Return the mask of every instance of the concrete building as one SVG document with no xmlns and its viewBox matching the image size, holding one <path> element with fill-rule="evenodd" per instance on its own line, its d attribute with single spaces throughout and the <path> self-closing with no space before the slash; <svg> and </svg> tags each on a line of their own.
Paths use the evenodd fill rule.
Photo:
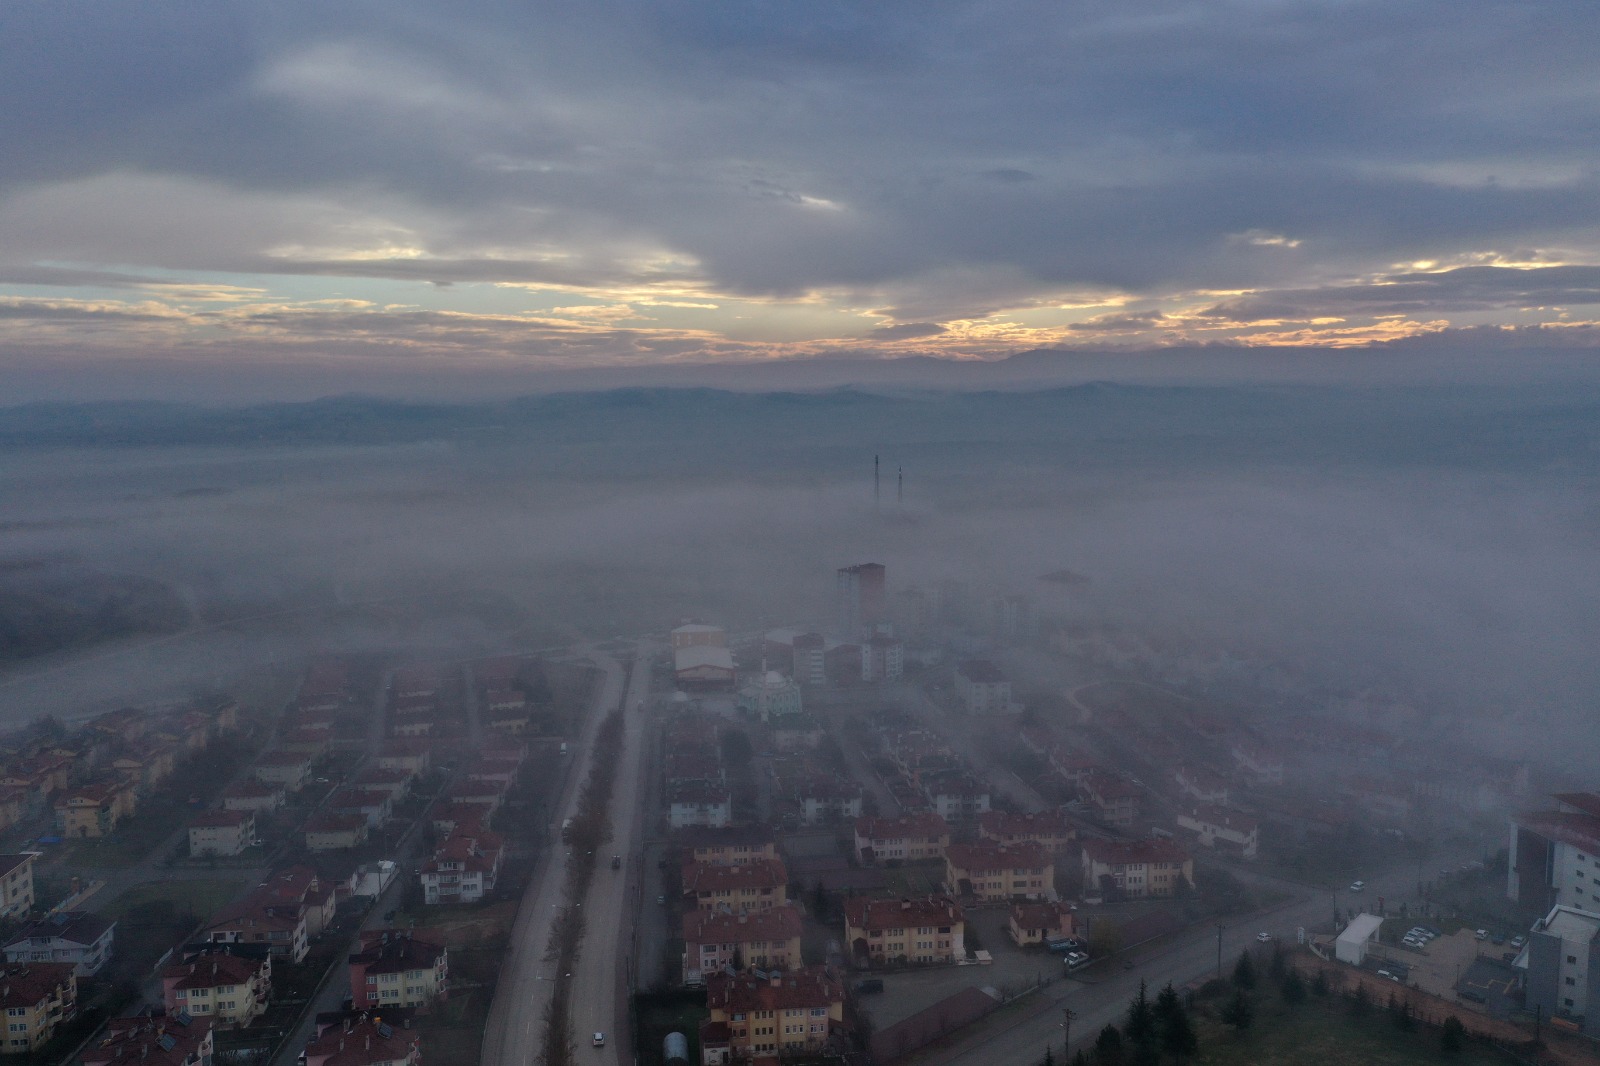
<svg viewBox="0 0 1600 1066">
<path fill-rule="evenodd" d="M 877 966 L 908 963 L 929 964 L 949 964 L 965 958 L 964 914 L 950 897 L 936 895 L 912 899 L 880 899 L 856 897 L 845 900 L 846 945 L 858 965 Z"/>
<path fill-rule="evenodd" d="M 697 644 L 676 649 L 674 653 L 675 679 L 679 687 L 688 690 L 730 690 L 734 687 L 736 675 L 732 654 L 726 647 Z"/>
<path fill-rule="evenodd" d="M 312 816 L 304 825 L 305 840 L 308 850 L 316 852 L 348 849 L 357 847 L 366 842 L 368 834 L 368 821 L 363 815 L 326 812 Z"/>
<path fill-rule="evenodd" d="M 272 812 L 284 804 L 286 797 L 284 788 L 281 784 L 263 782 L 254 778 L 240 780 L 226 790 L 223 797 L 223 809 L 230 811 Z"/>
<path fill-rule="evenodd" d="M 771 830 L 760 826 L 742 826 L 715 828 L 691 828 L 675 835 L 675 842 L 688 853 L 689 861 L 730 865 L 741 865 L 760 860 L 777 860 L 779 856 Z"/>
<path fill-rule="evenodd" d="M 1202 846 L 1219 850 L 1246 860 L 1257 859 L 1259 842 L 1259 823 L 1254 817 L 1224 808 L 1209 806 L 1200 806 L 1178 814 L 1176 821 L 1179 828 L 1189 833 Z"/>
<path fill-rule="evenodd" d="M 718 972 L 707 976 L 707 1005 L 710 1015 L 701 1028 L 702 1062 L 710 1066 L 723 1066 L 730 1062 L 777 1062 L 781 1056 L 819 1053 L 827 1049 L 836 1032 L 843 1037 L 844 984 L 824 967 L 816 966 L 788 973 L 726 975 Z"/>
<path fill-rule="evenodd" d="M 0 918 L 23 918 L 33 909 L 35 899 L 33 865 L 38 853 L 25 852 L 18 854 L 0 854 Z"/>
<path fill-rule="evenodd" d="M 954 823 L 980 817 L 989 812 L 991 799 L 988 786 L 969 773 L 960 769 L 919 774 L 924 795 L 937 814 L 948 822 Z"/>
<path fill-rule="evenodd" d="M 69 964 L 77 976 L 86 977 L 98 973 L 112 956 L 116 923 L 93 913 L 82 911 L 68 911 L 55 913 L 22 929 L 6 943 L 4 950 L 8 963 L 44 962 Z"/>
<path fill-rule="evenodd" d="M 951 843 L 946 850 L 945 884 L 950 891 L 991 902 L 1007 901 L 1018 897 L 1030 899 L 1055 899 L 1054 867 L 1047 852 L 1039 844 L 1027 843 L 1009 847 L 991 841 L 981 840 L 971 843 Z"/>
<path fill-rule="evenodd" d="M 950 840 L 949 822 L 935 813 L 924 811 L 895 818 L 870 817 L 857 819 L 854 831 L 854 846 L 856 854 L 863 863 L 943 859 Z"/>
<path fill-rule="evenodd" d="M 848 642 L 862 639 L 870 629 L 886 619 L 886 567 L 877 563 L 865 563 L 836 570 L 836 623 L 841 637 Z"/>
<path fill-rule="evenodd" d="M 826 641 L 820 633 L 804 633 L 795 637 L 792 643 L 793 653 L 793 678 L 802 684 L 815 685 L 824 685 L 827 681 L 826 656 Z"/>
<path fill-rule="evenodd" d="M 77 1005 L 77 979 L 72 964 L 36 962 L 7 963 L 0 971 L 0 1007 L 4 1012 L 6 1028 L 3 1050 L 7 1055 L 25 1055 L 36 1051 L 53 1037 L 58 1027 L 75 1017 Z"/>
<path fill-rule="evenodd" d="M 419 876 L 423 887 L 425 904 L 478 902 L 494 889 L 505 855 L 503 839 L 491 832 L 457 832 L 446 838 L 429 861 L 422 865 Z"/>
<path fill-rule="evenodd" d="M 1519 962 L 1526 966 L 1526 1006 L 1528 1010 L 1540 1009 L 1546 1017 L 1566 1018 L 1576 1023 L 1587 1036 L 1600 1036 L 1600 1010 L 1590 1011 L 1589 996 L 1600 991 L 1600 913 L 1558 904 L 1532 928 Z"/>
<path fill-rule="evenodd" d="M 1037 843 L 1052 853 L 1061 851 L 1076 838 L 1076 832 L 1062 810 L 1052 809 L 1031 813 L 991 811 L 978 815 L 979 834 L 983 838 L 1006 844 L 1029 842 Z"/>
<path fill-rule="evenodd" d="M 717 972 L 726 967 L 789 970 L 800 966 L 803 923 L 799 909 L 793 904 L 786 903 L 763 911 L 734 912 L 710 911 L 696 908 L 685 913 L 682 922 L 684 945 L 682 971 L 684 984 L 701 983 L 707 974 Z"/>
<path fill-rule="evenodd" d="M 447 995 L 448 953 L 444 944 L 410 930 L 377 929 L 362 931 L 356 951 L 348 957 L 353 1009 L 370 1010 L 396 1007 L 427 1008 Z"/>
<path fill-rule="evenodd" d="M 305 1048 L 304 1066 L 421 1066 L 420 1033 L 415 1030 L 391 1025 L 383 1021 L 379 1013 L 355 1015 L 325 1027 L 319 1026 L 319 1033 Z"/>
<path fill-rule="evenodd" d="M 287 791 L 297 791 L 310 779 L 313 758 L 305 753 L 282 750 L 266 751 L 258 756 L 252 769 L 255 779 L 266 783 L 282 785 Z"/>
<path fill-rule="evenodd" d="M 1096 769 L 1084 774 L 1079 787 L 1079 793 L 1090 806 L 1095 817 L 1106 825 L 1122 829 L 1131 829 L 1138 820 L 1142 806 L 1143 790 L 1125 778 L 1107 771 Z"/>
<path fill-rule="evenodd" d="M 1376 941 L 1384 919 L 1380 916 L 1363 913 L 1356 916 L 1338 936 L 1335 943 L 1335 956 L 1338 961 L 1358 966 L 1364 961 L 1369 947 Z"/>
<path fill-rule="evenodd" d="M 967 713 L 976 716 L 982 716 L 1012 713 L 1014 709 L 1010 683 L 995 664 L 986 660 L 967 660 L 957 666 L 954 677 L 956 691 Z"/>
<path fill-rule="evenodd" d="M 73 839 L 97 839 L 109 835 L 122 818 L 129 817 L 134 813 L 136 802 L 133 788 L 121 782 L 101 781 L 63 792 L 55 801 L 54 806 L 56 829 L 61 836 Z"/>
<path fill-rule="evenodd" d="M 740 865 L 728 865 L 709 863 L 692 863 L 684 867 L 682 878 L 683 893 L 700 909 L 708 911 L 761 911 L 787 903 L 788 872 L 781 860 L 758 860 Z"/>
<path fill-rule="evenodd" d="M 264 952 L 255 958 L 219 951 L 195 953 L 160 970 L 164 1007 L 171 1015 L 182 1011 L 192 1017 L 210 1017 L 218 1027 L 243 1027 L 249 1025 L 267 1009 L 271 990 L 271 954 Z"/>
<path fill-rule="evenodd" d="M 192 819 L 188 832 L 189 854 L 194 857 L 213 856 L 236 856 L 252 845 L 257 837 L 254 811 L 221 809 L 203 812 Z"/>
<path fill-rule="evenodd" d="M 1541 908 L 1563 906 L 1600 913 L 1600 794 L 1589 792 L 1557 794 L 1555 809 L 1521 814 L 1510 820 L 1507 896 Z"/>
<path fill-rule="evenodd" d="M 895 637 L 879 634 L 865 640 L 861 645 L 861 680 L 868 683 L 899 681 L 904 675 L 904 642 Z"/>
<path fill-rule="evenodd" d="M 1193 884 L 1193 861 L 1187 850 L 1175 841 L 1160 838 L 1126 841 L 1087 838 L 1081 841 L 1084 893 L 1115 891 L 1130 899 L 1169 897 Z"/>
</svg>

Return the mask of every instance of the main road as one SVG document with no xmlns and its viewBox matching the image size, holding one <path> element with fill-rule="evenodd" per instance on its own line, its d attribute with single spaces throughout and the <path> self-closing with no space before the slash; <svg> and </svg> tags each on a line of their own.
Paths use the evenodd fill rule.
<svg viewBox="0 0 1600 1066">
<path fill-rule="evenodd" d="M 545 1012 L 551 997 L 554 964 L 545 958 L 552 926 L 563 904 L 567 847 L 547 848 L 518 911 L 509 948 L 488 1017 L 481 1056 L 482 1066 L 527 1066 L 540 1060 Z M 626 885 L 638 879 L 632 862 L 625 862 L 623 871 L 611 871 L 608 854 L 600 856 L 590 890 L 581 902 L 586 913 L 586 936 L 573 975 L 572 1030 L 579 1042 L 587 1044 L 595 1030 L 605 1033 L 621 1064 L 621 1022 L 627 1017 L 618 946 L 632 923 L 628 919 Z M 600 725 L 614 709 L 637 706 L 643 699 L 649 682 L 649 652 L 641 646 L 630 683 L 621 664 L 591 648 L 591 656 L 604 672 L 588 715 L 568 754 L 572 761 L 552 820 L 555 825 L 576 814 L 579 792 L 595 761 L 594 739 Z M 633 854 L 638 833 L 634 811 L 638 803 L 642 714 L 630 710 L 625 717 L 625 745 L 615 779 L 611 807 L 614 839 L 611 849 L 626 858 Z"/>
</svg>

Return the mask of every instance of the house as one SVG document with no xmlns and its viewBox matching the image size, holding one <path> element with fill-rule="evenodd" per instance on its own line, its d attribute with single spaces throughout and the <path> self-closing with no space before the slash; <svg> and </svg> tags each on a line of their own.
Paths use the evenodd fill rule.
<svg viewBox="0 0 1600 1066">
<path fill-rule="evenodd" d="M 303 826 L 307 849 L 316 852 L 347 849 L 357 847 L 365 843 L 368 836 L 368 819 L 363 815 L 326 812 L 312 816 Z"/>
<path fill-rule="evenodd" d="M 328 799 L 325 809 L 338 814 L 359 815 L 365 819 L 369 830 L 384 828 L 392 816 L 393 802 L 391 793 L 383 790 L 368 790 L 347 786 L 337 789 Z"/>
<path fill-rule="evenodd" d="M 970 843 L 952 843 L 946 850 L 945 884 L 951 892 L 975 896 L 982 901 L 1003 901 L 1019 896 L 1031 899 L 1051 899 L 1055 897 L 1053 864 L 1044 848 L 1032 842 L 1009 846 L 981 839 Z"/>
<path fill-rule="evenodd" d="M 434 831 L 441 838 L 458 831 L 478 832 L 489 829 L 489 815 L 486 807 L 476 804 L 459 804 L 434 809 L 429 816 Z"/>
<path fill-rule="evenodd" d="M 505 846 L 498 834 L 485 831 L 457 831 L 445 839 L 428 862 L 422 865 L 419 875 L 424 891 L 424 903 L 429 904 L 477 902 L 494 889 L 505 856 Z"/>
<path fill-rule="evenodd" d="M 374 765 L 364 769 L 357 775 L 352 783 L 356 789 L 369 792 L 382 792 L 388 794 L 392 803 L 400 803 L 408 795 L 415 777 L 412 771 L 402 768 L 390 768 Z"/>
<path fill-rule="evenodd" d="M 254 957 L 220 950 L 188 952 L 177 961 L 169 963 L 160 970 L 164 1006 L 169 1014 L 184 1013 L 191 1017 L 211 1017 L 218 1027 L 247 1027 L 266 1010 L 271 992 L 272 961 L 270 952 L 258 952 Z"/>
<path fill-rule="evenodd" d="M 846 944 L 859 965 L 879 966 L 908 963 L 951 963 L 965 958 L 964 915 L 954 901 L 947 896 L 933 895 L 919 898 L 888 899 L 856 897 L 844 901 Z"/>
<path fill-rule="evenodd" d="M 1211 806 L 1198 806 L 1186 812 L 1180 812 L 1176 820 L 1179 828 L 1191 833 L 1200 845 L 1222 851 L 1246 860 L 1253 860 L 1257 857 L 1259 841 L 1259 824 L 1255 818 L 1226 808 Z"/>
<path fill-rule="evenodd" d="M 503 783 L 496 781 L 467 779 L 458 782 L 446 792 L 446 802 L 451 805 L 474 804 L 485 807 L 486 815 L 491 815 L 501 807 L 505 801 L 506 789 Z"/>
<path fill-rule="evenodd" d="M 728 827 L 715 828 L 689 828 L 677 834 L 674 839 L 687 853 L 691 862 L 740 865 L 759 860 L 778 860 L 776 845 L 771 831 L 761 826 Z"/>
<path fill-rule="evenodd" d="M 727 967 L 789 970 L 801 964 L 802 916 L 794 904 L 785 903 L 765 910 L 732 912 L 695 909 L 685 912 L 682 922 L 684 945 L 682 964 L 683 981 L 687 984 L 699 983 L 706 975 Z"/>
<path fill-rule="evenodd" d="M 1227 781 L 1219 775 L 1205 769 L 1189 766 L 1181 766 L 1172 773 L 1174 780 L 1182 797 L 1187 800 L 1209 805 L 1227 805 L 1229 796 L 1229 786 Z"/>
<path fill-rule="evenodd" d="M 944 858 L 946 848 L 950 842 L 949 822 L 934 812 L 920 812 L 895 818 L 862 817 L 855 822 L 854 845 L 856 853 L 864 863 L 888 861 L 915 861 Z"/>
<path fill-rule="evenodd" d="M 1080 786 L 1080 792 L 1098 820 L 1110 826 L 1125 829 L 1132 828 L 1139 816 L 1143 794 L 1140 788 L 1121 776 L 1097 769 L 1086 775 Z"/>
<path fill-rule="evenodd" d="M 701 644 L 695 644 L 676 649 L 674 653 L 676 683 L 681 688 L 695 690 L 732 690 L 735 680 L 735 667 L 731 652 L 725 647 Z"/>
<path fill-rule="evenodd" d="M 20 964 L 34 962 L 64 963 L 72 967 L 76 976 L 85 977 L 97 974 L 111 957 L 116 923 L 93 913 L 80 911 L 67 911 L 54 913 L 25 927 L 5 943 L 6 962 Z"/>
<path fill-rule="evenodd" d="M 280 784 L 263 782 L 254 777 L 238 781 L 223 793 L 223 809 L 230 811 L 248 811 L 256 813 L 269 813 L 276 810 L 284 804 L 286 796 L 284 787 Z"/>
<path fill-rule="evenodd" d="M 252 905 L 282 913 L 302 915 L 305 919 L 307 937 L 316 937 L 333 921 L 339 896 L 335 884 L 319 876 L 311 866 L 298 865 L 273 872 L 247 899 Z"/>
<path fill-rule="evenodd" d="M 0 854 L 0 918 L 23 918 L 32 910 L 35 901 L 33 865 L 38 853 L 21 853 L 17 854 Z"/>
<path fill-rule="evenodd" d="M 77 1004 L 77 978 L 72 964 L 44 962 L 7 963 L 0 970 L 0 1006 L 4 1011 L 6 1028 L 3 1052 L 9 1055 L 25 1055 L 36 1051 L 53 1037 L 57 1028 L 75 1016 Z"/>
<path fill-rule="evenodd" d="M 691 782 L 683 782 L 667 787 L 668 825 L 673 829 L 696 827 L 708 827 L 715 828 L 728 826 L 732 822 L 731 793 L 724 787 Z"/>
<path fill-rule="evenodd" d="M 263 752 L 258 756 L 252 769 L 255 779 L 266 783 L 282 785 L 287 791 L 297 791 L 310 779 L 313 760 L 308 754 L 279 749 Z"/>
<path fill-rule="evenodd" d="M 682 879 L 683 894 L 693 900 L 699 909 L 711 911 L 721 910 L 742 911 L 764 910 L 787 902 L 788 873 L 781 860 L 757 860 L 740 865 L 726 865 L 710 863 L 692 863 L 684 867 Z"/>
<path fill-rule="evenodd" d="M 1558 903 L 1545 917 L 1534 924 L 1518 963 L 1526 965 L 1525 989 L 1527 1008 L 1541 1010 L 1546 1017 L 1574 1020 L 1587 1036 L 1600 1036 L 1600 1010 L 1590 1006 L 1600 1006 L 1600 953 L 1600 913 Z"/>
<path fill-rule="evenodd" d="M 199 933 L 200 941 L 218 944 L 236 944 L 265 946 L 275 959 L 296 963 L 303 962 L 309 950 L 309 936 L 305 908 L 301 906 L 274 906 L 252 898 L 224 909 Z"/>
<path fill-rule="evenodd" d="M 142 1015 L 112 1019 L 96 1045 L 80 1054 L 81 1066 L 210 1066 L 214 1058 L 214 1021 L 208 1017 L 195 1018 L 185 1014 Z"/>
<path fill-rule="evenodd" d="M 1010 683 L 995 664 L 986 660 L 967 660 L 957 665 L 954 677 L 956 691 L 967 713 L 976 716 L 1012 713 L 1014 709 Z"/>
<path fill-rule="evenodd" d="M 1020 946 L 1040 944 L 1055 938 L 1075 936 L 1077 932 L 1074 905 L 1059 901 L 1048 902 L 1015 902 L 1009 908 L 1007 928 L 1013 942 Z"/>
<path fill-rule="evenodd" d="M 357 1010 L 403 1007 L 425 1008 L 447 996 L 448 953 L 444 944 L 410 930 L 378 929 L 361 932 L 357 951 L 348 957 L 352 1006 Z"/>
<path fill-rule="evenodd" d="M 1168 897 L 1193 884 L 1193 861 L 1187 851 L 1175 841 L 1159 838 L 1127 841 L 1087 838 L 1081 842 L 1084 893 L 1111 888 L 1128 898 Z"/>
<path fill-rule="evenodd" d="M 813 967 L 791 972 L 725 974 L 716 972 L 707 976 L 708 1019 L 701 1026 L 702 1062 L 715 1066 L 732 1062 L 763 1061 L 776 1063 L 781 1055 L 821 1052 L 828 1047 L 831 1037 L 843 1027 L 844 990 L 842 982 L 824 967 Z"/>
<path fill-rule="evenodd" d="M 255 843 L 256 829 L 254 812 L 223 809 L 203 812 L 192 819 L 188 832 L 190 856 L 236 856 Z"/>
<path fill-rule="evenodd" d="M 350 1017 L 320 1030 L 319 1035 L 309 1042 L 305 1049 L 304 1066 L 421 1066 L 420 1034 L 414 1030 L 392 1026 L 384 1022 L 378 1013 Z"/>
<path fill-rule="evenodd" d="M 979 833 L 981 837 L 1005 844 L 1028 842 L 1038 843 L 1049 852 L 1059 852 L 1076 838 L 1075 831 L 1062 810 L 1055 809 L 1038 812 L 1026 813 L 991 811 L 978 815 Z"/>
</svg>

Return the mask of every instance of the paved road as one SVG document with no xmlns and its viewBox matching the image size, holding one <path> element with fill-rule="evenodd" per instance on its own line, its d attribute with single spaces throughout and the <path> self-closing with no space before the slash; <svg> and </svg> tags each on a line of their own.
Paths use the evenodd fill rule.
<svg viewBox="0 0 1600 1066">
<path fill-rule="evenodd" d="M 544 1008 L 550 997 L 551 964 L 544 960 L 552 923 L 562 902 L 564 847 L 545 849 L 516 916 L 510 946 L 490 1009 L 481 1056 L 482 1066 L 523 1066 L 538 1060 Z M 592 762 L 594 735 L 607 713 L 623 704 L 625 681 L 623 668 L 615 660 L 596 653 L 590 655 L 604 672 L 604 681 L 598 686 L 590 712 L 570 754 L 572 761 L 561 795 L 555 804 L 554 825 L 575 814 L 580 788 Z M 574 1018 L 575 1027 L 589 1022 L 583 1018 Z M 598 878 L 611 875 L 609 868 L 599 871 Z M 626 788 L 619 774 L 618 788 Z"/>
<path fill-rule="evenodd" d="M 1217 974 L 1218 935 L 1214 927 L 1196 929 L 1148 953 L 1128 952 L 1131 968 L 1118 955 L 1047 987 L 1037 994 L 1037 1002 L 999 1021 L 980 1023 L 950 1046 L 922 1053 L 909 1060 L 919 1066 L 1030 1066 L 1041 1059 L 1047 1046 L 1061 1052 L 1063 1008 L 1075 1012 L 1071 1024 L 1072 1048 L 1088 1047 L 1105 1024 L 1120 1024 L 1142 978 L 1153 992 L 1169 981 L 1178 986 Z M 1227 974 L 1242 950 L 1257 946 L 1256 934 L 1265 931 L 1292 943 L 1299 927 L 1310 929 L 1327 923 L 1333 903 L 1325 890 L 1307 889 L 1305 896 L 1226 927 L 1221 936 L 1222 970 Z M 1338 890 L 1336 903 L 1342 908 L 1368 906 L 1380 895 L 1393 902 L 1416 897 L 1414 864 L 1404 863 L 1369 878 L 1366 892 L 1358 895 Z M 1476 857 L 1476 852 L 1463 852 L 1457 862 Z"/>
</svg>

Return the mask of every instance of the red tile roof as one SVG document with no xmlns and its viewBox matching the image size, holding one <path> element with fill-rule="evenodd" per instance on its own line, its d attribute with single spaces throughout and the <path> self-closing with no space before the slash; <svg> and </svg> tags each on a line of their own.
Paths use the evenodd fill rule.
<svg viewBox="0 0 1600 1066">
<path fill-rule="evenodd" d="M 950 926 L 964 920 L 962 910 L 947 896 L 936 895 L 912 899 L 873 899 L 857 897 L 845 900 L 845 915 L 850 926 L 870 931 L 906 928 L 912 926 Z"/>
</svg>

